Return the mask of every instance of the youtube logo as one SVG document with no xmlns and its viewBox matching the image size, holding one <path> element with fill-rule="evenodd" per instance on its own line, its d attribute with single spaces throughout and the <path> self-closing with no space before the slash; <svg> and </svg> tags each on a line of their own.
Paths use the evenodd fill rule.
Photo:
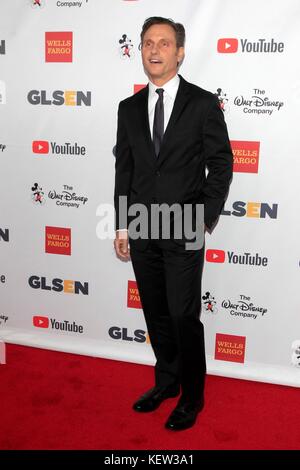
<svg viewBox="0 0 300 470">
<path fill-rule="evenodd" d="M 35 327 L 42 328 L 48 328 L 49 326 L 49 319 L 48 317 L 40 316 L 33 316 L 33 324 Z"/>
<path fill-rule="evenodd" d="M 50 153 L 49 152 L 49 142 L 47 141 L 33 141 L 32 144 L 32 149 L 33 153 L 44 154 Z"/>
<path fill-rule="evenodd" d="M 270 41 L 265 38 L 261 38 L 255 41 L 248 40 L 247 38 L 240 38 L 240 49 L 241 53 L 283 53 L 285 44 L 282 42 L 278 42 L 272 37 Z M 239 40 L 236 38 L 222 38 L 218 40 L 217 47 L 217 51 L 220 53 L 236 53 L 238 50 L 238 44 Z"/>
<path fill-rule="evenodd" d="M 234 38 L 222 38 L 218 40 L 217 47 L 217 51 L 220 53 L 236 53 L 238 49 L 238 39 Z"/>
<path fill-rule="evenodd" d="M 225 261 L 225 251 L 221 250 L 213 249 L 207 249 L 206 252 L 206 260 L 207 262 L 220 263 L 224 263 Z"/>
</svg>

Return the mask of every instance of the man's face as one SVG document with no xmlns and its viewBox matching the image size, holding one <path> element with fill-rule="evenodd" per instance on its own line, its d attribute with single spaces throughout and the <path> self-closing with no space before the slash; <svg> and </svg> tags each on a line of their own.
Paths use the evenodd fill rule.
<svg viewBox="0 0 300 470">
<path fill-rule="evenodd" d="M 176 37 L 175 32 L 171 26 L 164 24 L 158 24 L 150 27 L 146 32 L 143 39 L 142 48 L 142 59 L 144 68 L 151 81 L 158 82 L 157 84 L 161 85 L 173 77 L 177 72 L 177 63 L 183 59 L 184 55 L 184 48 L 182 47 L 177 48 L 176 43 Z"/>
</svg>

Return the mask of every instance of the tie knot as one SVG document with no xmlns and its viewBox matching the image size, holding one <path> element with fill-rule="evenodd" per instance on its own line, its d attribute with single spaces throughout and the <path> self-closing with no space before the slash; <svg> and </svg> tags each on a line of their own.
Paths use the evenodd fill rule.
<svg viewBox="0 0 300 470">
<path fill-rule="evenodd" d="M 164 89 L 163 88 L 159 88 L 155 90 L 157 91 L 156 92 L 159 96 L 159 98 L 162 98 L 163 97 Z"/>
</svg>

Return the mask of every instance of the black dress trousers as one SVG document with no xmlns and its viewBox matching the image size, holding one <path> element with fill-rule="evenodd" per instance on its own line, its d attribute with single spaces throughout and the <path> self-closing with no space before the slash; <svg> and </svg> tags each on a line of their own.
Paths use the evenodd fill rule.
<svg viewBox="0 0 300 470">
<path fill-rule="evenodd" d="M 204 246 L 201 250 L 193 251 L 185 250 L 185 246 L 162 240 L 151 240 L 145 251 L 140 251 L 131 245 L 131 257 L 151 344 L 156 357 L 155 374 L 155 381 L 157 386 L 165 386 L 176 383 L 181 385 L 182 395 L 189 400 L 196 400 L 201 399 L 204 389 L 206 367 L 203 324 L 200 320 L 201 300 L 201 284 L 204 256 Z"/>
</svg>

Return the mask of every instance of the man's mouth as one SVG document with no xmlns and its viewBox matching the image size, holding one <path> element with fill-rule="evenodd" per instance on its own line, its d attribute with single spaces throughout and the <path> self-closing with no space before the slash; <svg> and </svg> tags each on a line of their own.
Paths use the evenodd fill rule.
<svg viewBox="0 0 300 470">
<path fill-rule="evenodd" d="M 158 59 L 150 59 L 149 62 L 153 64 L 158 64 L 162 63 L 162 61 Z"/>
</svg>

